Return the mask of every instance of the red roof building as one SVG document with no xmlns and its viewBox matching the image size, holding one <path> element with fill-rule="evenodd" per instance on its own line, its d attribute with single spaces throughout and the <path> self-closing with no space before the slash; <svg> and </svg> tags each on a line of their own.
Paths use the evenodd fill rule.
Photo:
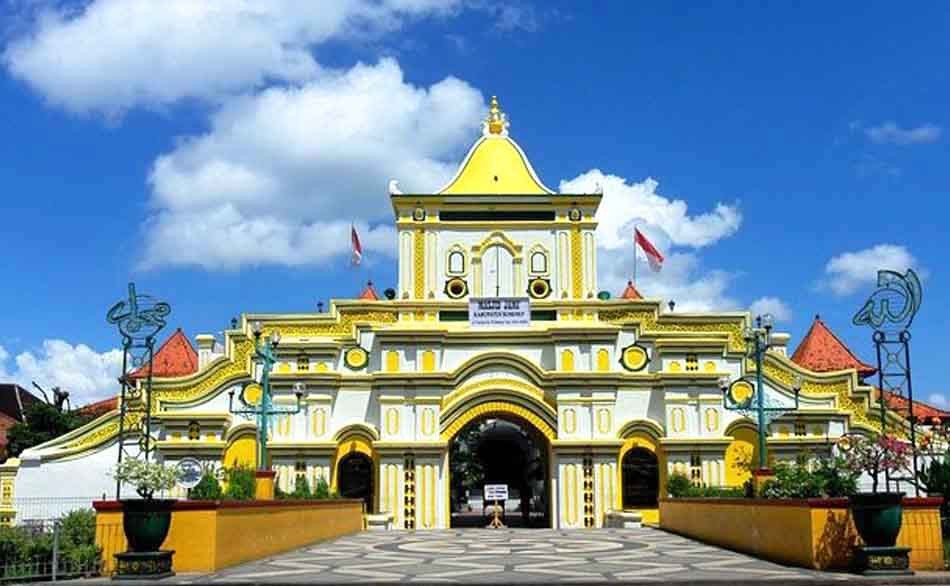
<svg viewBox="0 0 950 586">
<path fill-rule="evenodd" d="M 81 415 L 96 418 L 118 408 L 118 397 L 112 397 L 96 402 L 88 404 L 78 408 L 77 410 Z"/>
<path fill-rule="evenodd" d="M 950 412 L 948 412 L 918 400 L 914 400 L 913 411 L 918 421 L 924 424 L 931 424 L 938 420 L 942 422 L 950 420 Z M 908 399 L 890 391 L 885 391 L 885 396 L 888 408 L 906 418 L 908 417 L 910 411 Z"/>
<path fill-rule="evenodd" d="M 810 329 L 790 359 L 797 364 L 815 372 L 825 372 L 852 369 L 857 370 L 859 377 L 863 379 L 877 372 L 876 368 L 863 362 L 834 334 L 817 315 Z M 915 399 L 913 412 L 919 421 L 938 419 L 950 419 L 950 413 Z M 910 415 L 909 401 L 904 397 L 887 390 L 884 394 L 888 408 L 906 418 Z"/>
<path fill-rule="evenodd" d="M 862 379 L 876 372 L 876 368 L 863 362 L 832 332 L 820 318 L 817 314 L 814 321 L 808 332 L 791 357 L 792 361 L 810 370 L 817 372 L 825 372 L 850 369 L 854 368 Z"/>
<path fill-rule="evenodd" d="M 179 327 L 162 345 L 155 353 L 152 362 L 155 366 L 152 376 L 155 378 L 178 377 L 189 375 L 198 371 L 198 354 L 187 337 Z M 128 374 L 132 379 L 145 378 L 148 374 L 149 365 L 145 365 Z"/>
<path fill-rule="evenodd" d="M 626 288 L 624 290 L 620 296 L 620 298 L 634 300 L 643 299 L 642 295 L 639 292 L 634 286 L 632 281 L 628 281 Z"/>
</svg>

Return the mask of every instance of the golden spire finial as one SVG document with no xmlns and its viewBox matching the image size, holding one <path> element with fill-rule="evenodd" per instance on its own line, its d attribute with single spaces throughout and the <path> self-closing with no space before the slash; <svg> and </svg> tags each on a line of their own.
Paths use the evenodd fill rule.
<svg viewBox="0 0 950 586">
<path fill-rule="evenodd" d="M 490 100 L 489 112 L 485 122 L 485 129 L 488 133 L 498 135 L 506 135 L 509 124 L 506 114 L 500 109 L 497 97 L 493 95 Z"/>
</svg>

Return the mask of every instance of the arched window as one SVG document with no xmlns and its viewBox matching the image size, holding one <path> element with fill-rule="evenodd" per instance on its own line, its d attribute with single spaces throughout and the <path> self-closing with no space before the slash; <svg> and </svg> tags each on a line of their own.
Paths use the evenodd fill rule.
<svg viewBox="0 0 950 586">
<path fill-rule="evenodd" d="M 447 272 L 454 275 L 463 274 L 465 271 L 465 256 L 463 252 L 457 250 L 449 253 L 448 260 L 448 268 Z"/>
<path fill-rule="evenodd" d="M 514 259 L 512 253 L 505 247 L 498 245 L 489 247 L 482 256 L 483 278 L 483 284 L 482 295 L 488 297 L 509 297 L 514 295 Z"/>
<path fill-rule="evenodd" d="M 548 264 L 547 255 L 541 251 L 536 251 L 531 254 L 530 259 L 530 270 L 531 274 L 546 274 L 548 271 Z"/>
<path fill-rule="evenodd" d="M 644 448 L 633 448 L 624 455 L 622 462 L 622 505 L 624 509 L 653 508 L 658 507 L 659 474 L 657 458 L 653 452 Z"/>
</svg>

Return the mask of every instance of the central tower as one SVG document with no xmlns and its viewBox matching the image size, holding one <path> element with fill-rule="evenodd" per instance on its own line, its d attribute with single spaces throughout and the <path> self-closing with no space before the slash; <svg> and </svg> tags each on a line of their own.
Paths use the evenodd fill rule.
<svg viewBox="0 0 950 586">
<path fill-rule="evenodd" d="M 493 95 L 481 136 L 472 147 L 449 184 L 433 194 L 406 194 L 399 192 L 396 181 L 390 182 L 390 193 L 396 218 L 399 253 L 399 277 L 398 298 L 403 299 L 465 299 L 469 297 L 528 296 L 534 299 L 587 299 L 596 296 L 595 216 L 602 194 L 558 194 L 542 183 L 522 150 L 508 134 L 509 122 Z"/>
</svg>

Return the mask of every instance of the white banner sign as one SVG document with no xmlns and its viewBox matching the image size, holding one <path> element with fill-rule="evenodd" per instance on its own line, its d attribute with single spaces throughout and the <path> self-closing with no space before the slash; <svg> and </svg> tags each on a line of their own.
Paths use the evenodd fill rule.
<svg viewBox="0 0 950 586">
<path fill-rule="evenodd" d="M 511 297 L 483 297 L 481 298 L 469 298 L 469 321 L 471 327 L 525 327 L 530 326 L 531 314 L 529 298 Z"/>
<path fill-rule="evenodd" d="M 508 486 L 505 484 L 486 484 L 484 487 L 484 501 L 503 501 L 508 499 Z"/>
</svg>

